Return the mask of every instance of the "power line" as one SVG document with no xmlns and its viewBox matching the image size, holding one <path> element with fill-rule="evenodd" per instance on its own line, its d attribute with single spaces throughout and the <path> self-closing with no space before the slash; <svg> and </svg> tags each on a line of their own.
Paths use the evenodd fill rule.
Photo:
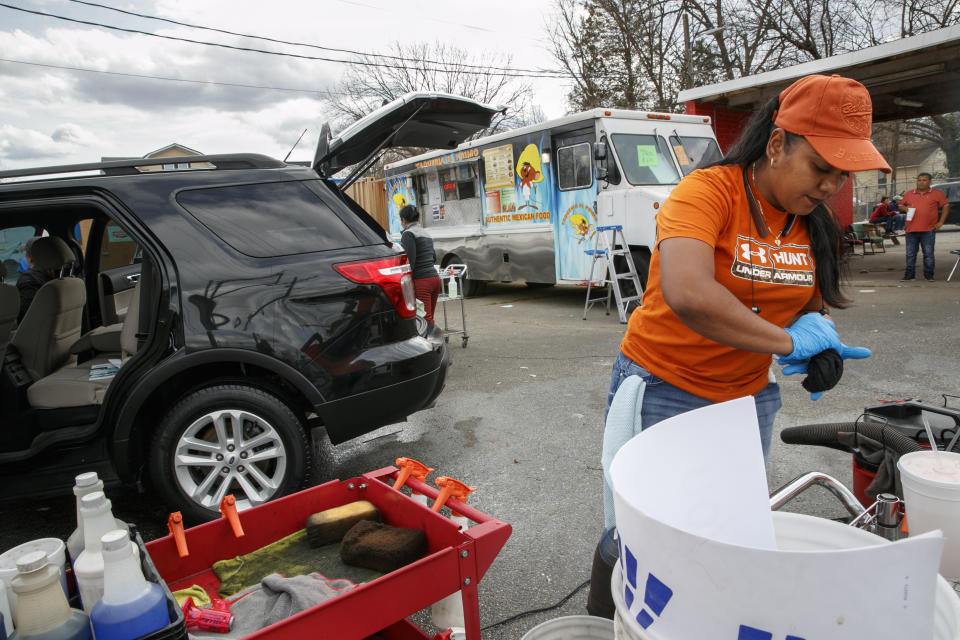
<svg viewBox="0 0 960 640">
<path fill-rule="evenodd" d="M 444 73 L 457 73 L 487 76 L 492 74 L 485 71 L 475 71 L 459 68 L 448 69 L 438 68 L 426 68 L 420 69 L 403 65 L 392 65 L 388 64 L 353 60 L 347 60 L 325 57 L 272 51 L 247 47 L 243 47 L 155 33 L 78 19 L 50 13 L 19 7 L 5 3 L 0 3 L 0 7 L 22 12 L 56 19 L 69 22 L 158 38 L 221 48 L 283 57 L 348 64 L 361 66 L 410 70 L 423 70 Z M 558 79 L 557 75 L 552 75 L 521 72 L 500 72 L 495 75 L 507 77 L 538 78 Z"/>
<path fill-rule="evenodd" d="M 0 62 L 42 67 L 56 69 L 136 78 L 221 86 L 267 90 L 292 92 L 313 93 L 327 95 L 348 95 L 340 92 L 331 92 L 326 90 L 295 88 L 245 84 L 206 80 L 189 79 L 111 71 L 101 70 L 79 67 L 1 58 Z"/>
<path fill-rule="evenodd" d="M 275 43 L 373 58 L 380 58 L 400 61 L 443 65 L 448 63 L 441 61 L 426 59 L 421 59 L 385 54 L 379 54 L 294 41 L 290 41 L 268 37 L 236 32 L 219 28 L 194 24 L 163 17 L 126 10 L 86 0 L 68 0 L 74 3 L 108 10 L 123 14 L 150 20 L 154 20 L 185 27 Z M 459 62 L 457 66 L 500 71 L 561 74 L 566 73 L 560 70 L 542 69 L 528 69 L 512 67 L 503 67 L 480 65 Z"/>
</svg>

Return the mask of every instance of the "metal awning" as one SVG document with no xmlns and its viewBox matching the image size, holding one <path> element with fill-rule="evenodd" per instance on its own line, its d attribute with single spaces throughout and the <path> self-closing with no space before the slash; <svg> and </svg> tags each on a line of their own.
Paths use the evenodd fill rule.
<svg viewBox="0 0 960 640">
<path fill-rule="evenodd" d="M 738 79 L 681 91 L 678 97 L 679 102 L 708 102 L 731 109 L 754 111 L 797 79 L 810 74 L 837 74 L 858 80 L 867 87 L 872 97 L 874 122 L 915 118 L 960 110 L 960 24 L 950 27 L 852 52 Z"/>
</svg>

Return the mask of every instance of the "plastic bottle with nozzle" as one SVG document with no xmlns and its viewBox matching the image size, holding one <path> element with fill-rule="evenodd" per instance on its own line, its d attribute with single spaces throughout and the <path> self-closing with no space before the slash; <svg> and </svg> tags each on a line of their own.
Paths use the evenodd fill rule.
<svg viewBox="0 0 960 640">
<path fill-rule="evenodd" d="M 90 618 L 96 640 L 132 640 L 164 628 L 170 623 L 165 594 L 160 585 L 147 581 L 143 574 L 138 556 L 133 552 L 136 546 L 131 540 L 127 531 L 115 529 L 104 534 L 101 539 L 101 550 L 104 566 L 104 592 L 102 598 L 93 606 Z"/>
<path fill-rule="evenodd" d="M 17 594 L 18 607 L 15 623 L 16 628 L 9 640 L 90 640 L 92 635 L 88 616 L 81 611 L 70 608 L 59 582 L 60 569 L 49 562 L 46 554 L 42 551 L 32 551 L 17 559 L 17 574 L 11 581 L 12 590 Z"/>
<path fill-rule="evenodd" d="M 393 486 L 394 489 L 399 490 L 405 483 L 408 478 L 412 476 L 421 482 L 426 482 L 426 477 L 435 470 L 412 458 L 403 457 L 399 457 L 394 461 L 399 470 L 397 479 Z M 411 488 L 411 498 L 425 506 L 429 506 L 429 498 L 425 495 Z"/>
<path fill-rule="evenodd" d="M 465 619 L 461 591 L 456 591 L 433 604 L 431 608 L 431 618 L 434 625 L 442 629 L 450 628 L 453 632 L 452 639 L 459 633 L 465 633 Z M 453 497 L 466 504 L 468 494 L 476 490 L 463 483 L 448 477 L 442 476 L 435 479 L 435 484 L 441 489 L 438 497 L 432 508 L 433 511 L 439 511 L 449 497 Z M 457 524 L 461 532 L 466 530 L 469 526 L 469 519 L 451 509 L 450 520 Z"/>
<path fill-rule="evenodd" d="M 76 514 L 77 528 L 71 533 L 66 542 L 66 546 L 71 564 L 77 560 L 84 547 L 83 523 L 80 512 L 81 500 L 83 496 L 99 491 L 103 491 L 104 485 L 96 472 L 91 471 L 79 474 L 75 477 L 73 492 L 76 497 Z M 116 520 L 117 528 L 127 529 L 127 525 L 121 521 Z"/>
<path fill-rule="evenodd" d="M 453 267 L 450 267 L 448 285 L 448 296 L 450 299 L 454 299 L 458 297 L 458 287 Z"/>
<path fill-rule="evenodd" d="M 83 550 L 84 544 L 83 527 L 83 523 L 80 512 L 80 501 L 83 496 L 94 492 L 103 490 L 103 482 L 98 477 L 97 472 L 88 472 L 79 474 L 75 478 L 75 484 L 73 488 L 73 492 L 76 498 L 76 516 L 77 526 L 75 530 L 71 533 L 66 542 L 67 549 L 71 562 L 75 561 Z"/>
<path fill-rule="evenodd" d="M 81 497 L 81 514 L 84 532 L 84 549 L 75 560 L 73 566 L 84 611 L 89 614 L 98 600 L 104 595 L 104 563 L 101 540 L 104 534 L 117 528 L 110 500 L 99 490 Z M 128 540 L 134 550 L 134 554 L 139 558 L 139 550 L 133 542 Z"/>
</svg>

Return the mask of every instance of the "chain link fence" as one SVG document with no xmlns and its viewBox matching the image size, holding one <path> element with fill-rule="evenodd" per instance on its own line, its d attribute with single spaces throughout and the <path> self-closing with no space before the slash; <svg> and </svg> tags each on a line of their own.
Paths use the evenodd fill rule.
<svg viewBox="0 0 960 640">
<path fill-rule="evenodd" d="M 911 179 L 877 184 L 855 185 L 853 189 L 853 221 L 859 221 L 868 219 L 870 215 L 880 201 L 881 197 L 899 195 L 916 187 L 916 179 Z M 935 185 L 951 182 L 960 182 L 960 176 L 951 178 L 935 178 L 931 184 Z M 952 196 L 948 194 L 948 199 Z"/>
</svg>

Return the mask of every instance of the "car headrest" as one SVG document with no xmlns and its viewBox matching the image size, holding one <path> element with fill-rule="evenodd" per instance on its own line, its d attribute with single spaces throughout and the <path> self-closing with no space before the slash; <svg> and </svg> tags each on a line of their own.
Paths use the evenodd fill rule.
<svg viewBox="0 0 960 640">
<path fill-rule="evenodd" d="M 58 271 L 65 266 L 70 265 L 75 261 L 75 256 L 65 241 L 58 237 L 51 236 L 37 238 L 31 248 L 31 255 L 34 266 L 40 269 Z"/>
</svg>

